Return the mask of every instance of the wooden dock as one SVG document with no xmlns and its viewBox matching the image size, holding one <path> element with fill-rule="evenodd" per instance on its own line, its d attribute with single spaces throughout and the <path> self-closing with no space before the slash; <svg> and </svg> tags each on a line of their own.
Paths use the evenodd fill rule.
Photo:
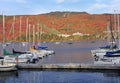
<svg viewBox="0 0 120 83">
<path fill-rule="evenodd" d="M 113 65 L 108 64 L 104 65 L 106 64 L 102 65 L 104 64 L 79 64 L 73 63 L 70 63 L 66 64 L 18 64 L 18 69 L 52 69 L 50 70 L 55 69 L 80 69 L 78 70 L 82 69 L 86 69 L 97 70 L 116 70 L 114 69 L 119 70 L 120 69 L 120 65 L 116 64 L 111 64 Z"/>
</svg>

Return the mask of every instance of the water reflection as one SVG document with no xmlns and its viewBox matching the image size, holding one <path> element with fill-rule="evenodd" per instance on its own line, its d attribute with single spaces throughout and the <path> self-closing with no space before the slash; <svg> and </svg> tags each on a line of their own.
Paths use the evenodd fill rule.
<svg viewBox="0 0 120 83">
<path fill-rule="evenodd" d="M 7 82 L 10 83 L 9 80 L 11 81 L 12 80 L 18 77 L 18 72 L 17 71 L 14 71 L 10 72 L 0 72 L 0 83 L 8 83 L 5 81 L 9 81 Z M 15 82 L 10 82 L 13 83 Z"/>
<path fill-rule="evenodd" d="M 114 71 L 116 72 L 109 70 L 111 71 L 107 70 L 101 70 L 103 71 L 99 70 L 94 71 L 92 70 L 68 70 L 70 71 L 66 70 L 58 70 L 60 71 L 56 70 L 19 70 L 18 72 L 18 76 L 12 76 L 12 74 L 8 75 L 7 76 L 4 80 L 3 78 L 2 81 L 0 83 L 108 83 L 106 82 L 111 83 L 120 83 L 120 72 L 118 71 Z"/>
<path fill-rule="evenodd" d="M 52 70 L 48 69 L 44 70 L 36 69 L 30 69 L 28 70 L 19 70 L 15 72 L 0 72 L 0 83 L 108 83 L 106 82 L 111 83 L 120 83 L 120 71 L 118 70 L 73 70 L 63 69 L 55 70 L 57 69 Z"/>
</svg>

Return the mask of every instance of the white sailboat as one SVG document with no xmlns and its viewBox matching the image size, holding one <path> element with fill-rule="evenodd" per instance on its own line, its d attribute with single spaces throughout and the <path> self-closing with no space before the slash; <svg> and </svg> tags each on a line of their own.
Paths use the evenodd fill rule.
<svg viewBox="0 0 120 83">
<path fill-rule="evenodd" d="M 3 53 L 4 57 L 3 55 L 4 60 L 2 60 L 6 63 L 19 63 L 24 62 L 24 63 L 28 61 L 29 59 L 38 60 L 36 54 L 35 53 L 25 52 L 21 52 L 15 51 L 12 53 L 10 53 L 5 49 L 5 46 L 2 47 L 4 47 L 3 49 Z M 13 41 L 14 41 L 14 27 L 15 19 L 15 15 L 13 18 L 12 31 L 13 29 L 12 33 L 13 31 L 13 37 L 12 35 Z M 13 49 L 14 51 L 14 42 L 13 43 L 12 47 Z M 3 30 L 4 35 L 5 33 L 4 28 Z M 3 39 L 4 41 L 6 40 L 4 39 Z"/>
<path fill-rule="evenodd" d="M 30 52 L 34 53 L 35 52 L 38 56 L 38 57 L 42 59 L 45 55 L 46 57 L 46 53 L 42 51 L 38 50 L 35 49 L 35 44 L 36 46 L 35 41 L 35 25 L 33 25 L 33 43 L 31 48 L 30 46 Z"/>
<path fill-rule="evenodd" d="M 53 50 L 46 49 L 49 47 L 41 45 L 42 36 L 43 30 L 42 32 L 42 27 L 43 27 L 41 23 L 41 27 L 40 31 L 39 30 L 39 23 L 38 26 L 37 29 L 38 27 L 38 32 L 39 32 L 41 33 L 39 34 L 40 33 L 36 34 L 38 35 L 38 45 L 36 45 L 36 49 L 41 51 L 42 52 L 46 53 L 46 55 L 51 55 L 55 53 Z M 40 42 L 39 40 L 40 37 Z"/>
<path fill-rule="evenodd" d="M 17 56 L 18 62 L 27 62 L 29 59 L 38 61 L 38 57 L 36 53 L 34 53 L 27 51 L 28 41 L 27 43 L 28 39 L 28 36 L 27 38 L 28 34 L 27 35 L 28 31 L 28 19 L 27 17 L 27 21 L 26 32 L 26 42 L 24 42 L 25 46 L 25 51 L 23 52 L 19 51 L 15 51 L 13 48 L 13 53 L 19 55 Z M 21 39 L 21 16 L 20 18 L 20 41 Z M 15 61 L 14 59 L 13 61 Z"/>
<path fill-rule="evenodd" d="M 17 70 L 16 65 L 17 64 L 10 64 L 6 63 L 4 64 L 0 64 L 0 71 L 4 72 L 2 71 L 7 72 L 5 71 L 9 72 L 7 71 L 13 71 Z"/>
<path fill-rule="evenodd" d="M 107 48 L 103 48 L 90 51 L 92 52 L 92 56 L 94 57 L 94 63 L 97 64 L 120 64 L 120 48 L 119 50 L 120 46 L 119 48 L 120 44 L 120 33 L 119 29 L 120 31 L 119 27 L 120 29 L 119 25 L 119 14 L 117 15 L 118 14 L 114 15 L 114 19 L 115 18 L 114 20 L 116 20 L 114 21 L 118 23 L 118 38 L 119 36 L 118 40 L 119 38 L 118 42 L 119 44 L 117 49 L 116 44 L 117 40 L 113 40 L 112 38 L 112 43 L 110 44 L 111 46 L 110 47 L 106 49 Z M 115 22 L 115 29 L 116 29 L 115 32 L 116 30 L 115 35 L 116 37 L 117 35 L 117 33 L 116 24 Z M 118 19 L 116 18 L 115 17 L 117 17 L 118 15 Z M 112 35 L 113 37 L 113 34 L 111 30 Z"/>
<path fill-rule="evenodd" d="M 16 65 L 16 63 L 5 63 L 4 60 L 5 60 L 3 56 L 0 56 L 0 71 L 12 71 L 17 70 Z M 3 46 L 3 50 L 5 46 L 5 17 L 3 13 L 3 44 L 2 42 Z"/>
<path fill-rule="evenodd" d="M 108 44 L 109 45 L 102 47 L 97 48 L 99 49 L 91 50 L 92 56 L 96 59 L 94 60 L 98 60 L 99 57 L 99 59 L 104 57 L 105 54 L 106 56 L 106 52 L 112 52 L 118 50 L 117 46 L 116 45 L 115 40 L 112 39 L 114 39 L 113 36 L 114 38 L 111 28 L 110 30 L 111 26 L 110 28 L 110 23 L 108 23 L 107 26 L 108 40 L 107 38 Z"/>
</svg>

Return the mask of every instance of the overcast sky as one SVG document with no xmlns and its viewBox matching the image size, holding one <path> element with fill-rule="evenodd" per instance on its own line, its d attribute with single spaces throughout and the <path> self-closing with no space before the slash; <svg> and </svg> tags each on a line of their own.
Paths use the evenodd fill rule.
<svg viewBox="0 0 120 83">
<path fill-rule="evenodd" d="M 68 11 L 83 12 L 87 12 L 91 14 L 96 14 L 109 13 L 113 13 L 116 9 L 119 14 L 120 12 L 120 0 L 0 0 L 0 12 L 4 11 L 4 14 L 7 15 L 20 15 L 35 14 L 39 14 L 52 12 L 57 11 Z"/>
</svg>

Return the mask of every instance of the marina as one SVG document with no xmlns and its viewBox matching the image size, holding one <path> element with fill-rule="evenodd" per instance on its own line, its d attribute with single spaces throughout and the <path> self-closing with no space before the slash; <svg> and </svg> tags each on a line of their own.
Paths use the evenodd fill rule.
<svg viewBox="0 0 120 83">
<path fill-rule="evenodd" d="M 43 43 L 46 44 L 51 49 L 55 51 L 55 54 L 53 55 L 47 56 L 42 59 L 37 63 L 36 64 L 32 63 L 28 64 L 24 63 L 19 63 L 18 65 L 18 69 L 17 71 L 7 72 L 0 72 L 0 82 L 11 83 L 31 83 L 29 82 L 36 83 L 57 83 L 61 82 L 62 83 L 70 83 L 89 82 L 98 82 L 96 83 L 114 82 L 119 83 L 120 81 L 119 79 L 120 77 L 119 69 L 117 68 L 120 68 L 119 65 L 96 65 L 94 64 L 94 60 L 91 54 L 90 50 L 92 49 L 96 49 L 98 45 L 99 46 L 104 46 L 106 43 L 106 41 L 96 41 L 93 43 L 92 43 L 89 41 L 83 41 L 79 42 L 74 42 L 74 43 L 70 45 L 65 42 L 63 42 L 60 44 L 49 43 Z M 12 53 L 11 46 L 11 45 L 12 44 L 8 45 L 6 49 L 10 52 Z M 16 43 L 15 43 L 16 50 L 20 50 L 17 48 L 18 44 Z M 21 51 L 23 50 L 25 49 L 21 49 Z M 112 79 L 113 77 L 114 79 L 114 80 Z M 84 44 L 84 49 L 83 47 Z M 97 69 L 95 68 L 98 67 Z M 82 50 L 83 49 L 85 50 Z M 76 57 L 78 58 L 75 58 Z"/>
<path fill-rule="evenodd" d="M 60 63 L 54 62 L 55 63 L 44 64 L 44 57 L 48 56 L 49 55 L 55 55 L 56 51 L 55 52 L 56 48 L 54 49 L 46 49 L 48 48 L 46 44 L 44 46 L 41 41 L 42 39 L 43 25 L 39 26 L 39 22 L 37 25 L 37 30 L 35 30 L 35 24 L 32 25 L 32 34 L 30 32 L 29 19 L 27 16 L 26 21 L 26 29 L 25 38 L 25 42 L 20 42 L 21 40 L 21 18 L 20 16 L 19 36 L 20 37 L 18 42 L 19 43 L 15 42 L 15 22 L 16 16 L 12 16 L 13 20 L 11 28 L 12 40 L 8 45 L 6 42 L 6 28 L 5 26 L 6 22 L 4 13 L 3 12 L 2 19 L 2 35 L 1 54 L 1 69 L 2 67 L 2 66 L 8 68 L 3 64 L 9 64 L 14 63 L 19 68 L 43 68 L 43 69 L 47 68 L 54 69 L 54 68 L 58 69 L 65 68 L 70 69 L 74 68 L 83 69 L 119 69 L 119 65 L 120 61 L 117 56 L 119 56 L 119 49 L 120 47 L 117 48 L 117 42 L 119 47 L 120 45 L 118 44 L 120 44 L 119 40 L 119 14 L 109 15 L 109 21 L 107 26 L 108 34 L 108 42 L 107 46 L 103 47 L 99 47 L 99 49 L 93 49 L 93 50 L 86 45 L 86 48 L 85 47 L 85 43 L 79 50 L 80 45 L 78 45 L 78 46 L 74 44 L 75 42 L 69 41 L 70 42 L 65 42 L 57 43 L 57 44 L 53 42 L 54 45 L 60 45 L 62 46 L 61 51 L 64 51 L 59 53 L 61 55 L 59 56 L 63 55 L 66 57 L 61 57 L 51 60 L 52 61 L 57 61 L 61 60 L 60 58 L 64 58 L 66 62 L 62 61 L 58 62 Z M 76 54 L 80 54 L 83 52 L 84 54 L 85 49 L 87 49 L 89 48 L 88 52 L 89 51 L 91 51 L 91 54 L 86 54 L 90 56 L 91 57 L 85 57 L 87 58 L 83 60 L 94 62 L 92 63 L 87 63 L 83 62 L 81 63 L 79 62 L 81 58 L 80 58 L 77 63 L 77 58 L 74 53 L 74 56 L 70 56 L 70 59 L 67 58 L 64 54 L 65 54 L 65 52 L 70 54 L 71 55 L 75 50 Z M 113 30 L 112 21 L 112 16 L 114 16 L 114 20 L 114 25 L 118 25 L 114 27 L 115 29 L 116 30 Z M 83 42 L 84 42 L 88 43 L 88 42 L 83 40 Z M 96 43 L 91 41 L 90 43 Z M 18 47 L 20 48 L 21 49 L 17 50 Z M 32 35 L 32 37 L 31 39 L 30 35 Z M 74 46 L 74 51 L 72 46 Z M 10 47 L 10 49 L 6 49 L 9 47 Z M 68 62 L 67 59 L 71 61 Z M 32 39 L 32 41 L 27 41 L 30 40 Z M 76 42 L 77 45 L 79 42 Z M 81 51 L 81 53 L 77 52 L 80 51 Z M 117 17 L 118 15 L 118 18 L 115 18 L 115 17 Z M 118 35 L 118 39 L 117 41 L 117 37 Z M 110 67 L 115 66 L 112 68 Z M 42 64 L 40 62 L 41 60 Z M 14 46 L 19 46 L 17 47 Z M 49 46 L 52 47 L 54 46 Z M 66 48 L 68 49 L 63 49 Z M 23 63 L 25 64 L 20 64 Z M 118 23 L 116 23 L 117 21 Z M 10 51 L 11 49 L 11 53 Z M 48 61 L 47 59 L 46 61 Z M 21 44 L 23 45 L 20 45 Z M 58 48 L 59 50 L 59 47 Z M 73 59 L 74 58 L 76 59 Z M 32 64 L 33 63 L 35 64 Z"/>
<path fill-rule="evenodd" d="M 120 0 L 0 0 L 0 83 L 120 83 Z"/>
<path fill-rule="evenodd" d="M 19 63 L 17 64 L 18 70 L 21 69 L 59 69 L 57 70 L 62 69 L 76 69 L 74 70 L 78 69 L 79 70 L 83 69 L 87 70 L 85 69 L 101 70 L 99 69 L 106 70 L 106 69 L 109 70 L 116 69 L 117 71 L 120 67 L 120 65 L 118 64 L 106 64 L 108 63 L 100 64 L 94 64 L 94 59 L 91 55 L 90 51 L 92 50 L 90 49 L 96 49 L 99 42 L 101 46 L 106 44 L 106 41 L 97 41 L 94 43 L 88 42 L 82 41 L 84 42 L 74 42 L 74 43 L 70 45 L 65 42 L 61 43 L 62 44 L 57 45 L 53 43 L 46 43 L 48 46 L 53 48 L 49 48 L 55 51 L 56 53 L 52 55 L 47 56 L 42 59 L 38 60 L 40 61 L 36 63 Z M 10 51 L 8 52 L 12 52 L 12 50 L 8 48 L 12 45 L 10 45 L 6 48 Z M 17 43 L 16 42 L 15 47 L 17 47 Z M 82 46 L 84 43 L 84 48 Z M 84 50 L 83 52 L 82 49 L 84 49 Z M 24 50 L 23 48 L 22 50 Z M 76 57 L 78 58 L 75 58 Z"/>
<path fill-rule="evenodd" d="M 96 75 L 103 74 L 102 76 L 105 77 L 104 74 L 106 75 L 106 70 L 108 72 L 107 75 L 111 77 L 111 72 L 116 71 L 116 72 L 112 73 L 112 75 L 114 75 L 115 74 L 116 77 L 116 72 L 117 72 L 118 76 L 119 77 L 119 70 L 120 70 L 120 59 L 118 57 L 119 56 L 119 50 L 116 46 L 117 46 L 116 43 L 114 43 L 116 40 L 114 40 L 112 31 L 111 32 L 112 33 L 112 43 L 110 45 L 105 46 L 108 42 L 106 42 L 106 40 L 81 40 L 81 41 L 77 41 L 75 42 L 72 39 L 70 41 L 62 41 L 62 42 L 41 42 L 42 26 L 41 26 L 41 31 L 38 30 L 39 26 L 37 26 L 37 30 L 38 32 L 35 31 L 35 25 L 34 24 L 32 25 L 32 35 L 30 34 L 29 28 L 30 28 L 30 25 L 28 24 L 29 21 L 27 17 L 26 24 L 27 26 L 26 26 L 25 42 L 21 42 L 19 41 L 17 42 L 15 41 L 15 35 L 14 29 L 15 28 L 15 16 L 13 16 L 13 22 L 12 22 L 11 30 L 12 30 L 12 41 L 11 42 L 6 42 L 5 34 L 6 34 L 6 29 L 5 29 L 5 18 L 3 14 L 3 40 L 2 43 L 0 44 L 0 54 L 2 55 L 0 56 L 0 72 L 2 72 L 3 73 L 6 72 L 17 72 L 17 73 L 15 73 L 15 77 L 12 77 L 12 80 L 11 81 L 7 81 L 7 80 L 10 80 L 7 78 L 7 80 L 6 79 L 2 78 L 2 81 L 4 83 L 4 81 L 13 82 L 14 79 L 14 83 L 39 83 L 40 81 L 44 83 L 51 82 L 51 83 L 56 83 L 56 80 L 63 83 L 70 83 L 70 81 L 69 81 L 71 78 L 70 77 L 68 78 L 65 76 L 69 74 L 72 77 L 72 83 L 81 81 L 80 80 L 76 80 L 76 78 L 79 78 L 79 76 L 85 75 L 84 77 L 92 76 L 93 75 L 94 78 Z M 41 72 L 47 72 L 47 75 L 53 76 L 54 77 L 55 76 L 55 80 L 48 76 L 42 76 Z M 97 81 L 100 76 L 94 80 L 91 77 L 92 81 L 91 82 L 97 82 Z M 27 76 L 29 77 L 30 72 L 33 72 L 31 73 L 30 78 L 31 78 L 31 80 L 28 79 Z M 75 74 L 75 76 L 78 75 L 77 77 L 72 77 L 72 74 L 74 75 Z M 47 77 L 49 77 L 50 78 L 49 81 L 47 80 Z M 23 76 L 22 77 L 19 77 L 21 75 L 21 71 Z M 57 77 L 55 75 L 57 73 L 57 74 L 60 74 Z M 99 46 L 105 46 L 105 47 L 99 47 Z M 41 75 L 41 78 L 37 77 Z M 91 79 L 87 80 L 87 83 Z M 96 75 L 93 74 L 94 71 Z M 63 79 L 58 79 L 59 77 Z M 42 78 L 45 78 L 45 80 L 42 79 Z M 20 40 L 21 40 L 21 36 L 20 36 Z M 32 42 L 30 38 L 32 38 Z M 82 74 L 82 75 L 78 75 L 78 74 Z M 31 78 L 31 76 L 33 76 L 33 78 Z M 111 81 L 116 82 L 114 80 Z M 20 19 L 20 22 L 21 22 L 21 19 Z M 33 37 L 30 37 L 30 35 Z M 114 46 L 115 46 L 115 49 L 114 49 Z M 37 73 L 36 73 L 36 70 L 37 70 Z M 63 75 L 60 77 L 60 75 Z M 18 79 L 15 78 L 18 77 Z M 84 78 L 81 78 L 83 80 Z M 110 79 L 106 81 L 109 81 Z M 50 72 L 51 74 L 48 73 Z M 85 75 L 86 72 L 87 74 Z M 39 23 L 37 25 L 39 25 Z M 109 28 L 111 28 L 110 26 Z M 22 32 L 20 31 L 20 33 Z M 76 74 L 76 72 L 78 73 Z M 65 78 L 67 78 L 67 80 Z M 117 82 L 119 82 L 119 80 Z M 102 81 L 100 81 L 101 83 Z M 119 23 L 118 26 L 119 26 Z M 88 33 L 87 36 L 88 36 Z M 98 47 L 99 47 L 99 50 Z M 0 81 L 1 81 L 1 78 Z M 21 25 L 20 26 L 21 27 Z M 29 36 L 29 38 L 28 37 Z M 85 82 L 85 80 L 84 81 Z M 105 82 L 105 80 L 104 81 Z"/>
</svg>

